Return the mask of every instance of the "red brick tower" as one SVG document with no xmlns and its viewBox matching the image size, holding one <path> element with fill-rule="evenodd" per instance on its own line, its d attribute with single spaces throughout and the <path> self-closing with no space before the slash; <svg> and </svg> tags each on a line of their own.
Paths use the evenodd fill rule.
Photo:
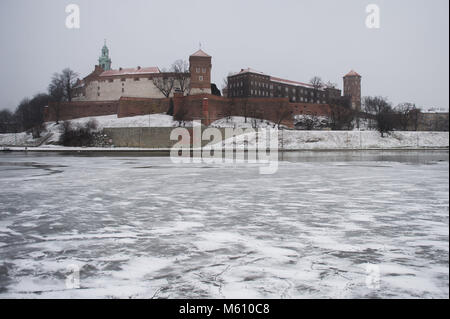
<svg viewBox="0 0 450 319">
<path fill-rule="evenodd" d="M 350 96 L 351 98 L 351 107 L 356 110 L 359 111 L 361 110 L 361 76 L 356 72 L 352 70 L 350 72 L 343 77 L 344 85 L 343 83 L 344 92 L 344 96 Z"/>
<path fill-rule="evenodd" d="M 211 56 L 210 56 L 200 49 L 189 57 L 190 71 L 191 76 L 190 81 L 190 94 L 211 94 L 211 66 L 212 68 L 211 60 Z"/>
</svg>

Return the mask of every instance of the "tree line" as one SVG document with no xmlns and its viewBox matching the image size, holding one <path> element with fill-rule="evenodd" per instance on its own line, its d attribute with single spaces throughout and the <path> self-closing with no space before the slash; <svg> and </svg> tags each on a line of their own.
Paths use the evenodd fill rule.
<svg viewBox="0 0 450 319">
<path fill-rule="evenodd" d="M 0 133 L 14 133 L 26 131 L 32 132 L 34 137 L 40 137 L 40 134 L 43 129 L 44 117 L 44 108 L 51 102 L 56 102 L 55 112 L 59 113 L 59 106 L 62 101 L 71 101 L 73 97 L 78 74 L 67 67 L 61 73 L 54 73 L 48 86 L 46 93 L 39 93 L 30 98 L 24 98 L 19 104 L 13 112 L 7 109 L 0 111 Z"/>
</svg>

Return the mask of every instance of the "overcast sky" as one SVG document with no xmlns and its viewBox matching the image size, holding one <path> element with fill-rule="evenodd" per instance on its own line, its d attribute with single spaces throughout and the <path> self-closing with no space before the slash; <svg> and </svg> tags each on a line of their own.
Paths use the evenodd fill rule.
<svg viewBox="0 0 450 319">
<path fill-rule="evenodd" d="M 374 0 L 370 1 L 356 0 L 229 0 L 225 1 L 207 0 L 166 0 L 162 1 L 148 0 L 0 0 L 0 37 L 1 41 L 0 60 L 1 79 L 0 92 L 0 108 L 15 108 L 21 99 L 46 90 L 52 74 L 69 66 L 83 77 L 93 70 L 106 37 L 114 68 L 124 67 L 149 66 L 168 67 L 175 59 L 186 59 L 202 45 L 202 49 L 213 57 L 212 81 L 220 86 L 228 73 L 250 67 L 271 75 L 306 82 L 316 75 L 336 83 L 342 90 L 342 76 L 353 69 L 362 75 L 362 95 L 380 95 L 388 97 L 395 104 L 406 101 L 415 103 L 419 106 L 449 108 L 449 0 Z M 65 7 L 71 3 L 78 4 L 81 12 L 81 29 L 67 29 Z M 366 5 L 376 3 L 381 11 L 380 29 L 366 28 Z"/>
</svg>

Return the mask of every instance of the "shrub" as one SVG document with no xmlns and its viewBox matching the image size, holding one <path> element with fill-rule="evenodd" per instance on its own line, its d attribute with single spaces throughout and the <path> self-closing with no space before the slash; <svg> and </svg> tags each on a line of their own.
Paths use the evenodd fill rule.
<svg viewBox="0 0 450 319">
<path fill-rule="evenodd" d="M 60 140 L 60 144 L 67 146 L 73 146 L 77 147 L 84 146 L 93 146 L 94 142 L 94 136 L 96 131 L 98 127 L 98 122 L 94 119 L 87 121 L 87 124 L 74 126 L 70 121 L 64 121 L 62 125 L 62 130 Z"/>
</svg>

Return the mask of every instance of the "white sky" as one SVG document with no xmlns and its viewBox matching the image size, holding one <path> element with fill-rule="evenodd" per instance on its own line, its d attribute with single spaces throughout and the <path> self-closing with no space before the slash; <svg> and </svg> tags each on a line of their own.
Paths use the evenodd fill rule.
<svg viewBox="0 0 450 319">
<path fill-rule="evenodd" d="M 385 95 L 395 104 L 406 101 L 415 103 L 419 106 L 449 108 L 449 0 L 373 0 L 369 1 L 357 0 L 229 0 L 225 1 L 207 0 L 167 0 L 163 1 L 145 0 L 69 0 L 0 0 L 0 68 L 2 72 L 0 91 L 0 108 L 15 108 L 21 99 L 46 90 L 51 74 L 68 66 L 85 77 L 94 68 L 106 37 L 114 67 L 152 66 L 167 67 L 176 59 L 184 59 L 197 50 L 200 42 L 204 51 L 213 56 L 212 80 L 221 88 L 223 79 L 230 72 L 250 67 L 272 75 L 305 82 L 316 75 L 336 83 L 342 89 L 342 76 L 353 68 L 362 75 L 362 95 Z M 79 4 L 81 12 L 81 27 L 78 31 L 65 28 L 65 6 L 70 3 Z M 381 12 L 381 29 L 369 29 L 365 27 L 366 5 L 372 3 L 379 5 Z"/>
</svg>

